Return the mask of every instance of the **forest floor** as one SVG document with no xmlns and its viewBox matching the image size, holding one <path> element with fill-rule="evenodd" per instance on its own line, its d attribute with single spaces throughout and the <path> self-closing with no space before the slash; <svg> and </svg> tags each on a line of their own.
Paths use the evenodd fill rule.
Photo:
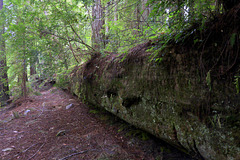
<svg viewBox="0 0 240 160">
<path fill-rule="evenodd" d="M 121 160 L 133 159 L 140 160 L 144 159 L 148 160 L 152 160 L 156 159 L 161 160 L 190 160 L 191 158 L 168 145 L 150 136 L 144 136 L 144 141 L 140 136 L 145 134 L 114 117 L 105 112 L 100 111 L 82 104 L 77 98 L 59 89 L 53 87 L 40 93 L 42 95 L 28 97 L 25 101 L 18 100 L 12 109 L 4 110 L 0 110 L 0 160 L 12 160 L 16 159 L 25 160 L 67 160 L 65 159 L 74 160 L 106 160 L 110 159 Z M 74 104 L 68 109 L 65 108 L 70 104 Z"/>
</svg>

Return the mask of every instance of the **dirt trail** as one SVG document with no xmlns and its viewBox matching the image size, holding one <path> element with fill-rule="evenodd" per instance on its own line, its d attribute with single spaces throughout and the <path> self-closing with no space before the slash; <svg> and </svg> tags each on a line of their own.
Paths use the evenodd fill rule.
<svg viewBox="0 0 240 160">
<path fill-rule="evenodd" d="M 15 160 L 13 159 L 27 160 L 31 159 L 36 160 L 52 160 L 67 159 L 71 160 L 114 159 L 118 160 L 133 159 L 144 159 L 148 160 L 159 159 L 180 159 L 184 160 L 189 159 L 183 154 L 171 149 L 157 146 L 154 140 L 142 141 L 133 137 L 126 137 L 123 131 L 119 132 L 118 130 L 119 126 L 108 124 L 98 116 L 97 117 L 94 109 L 91 113 L 89 108 L 80 102 L 74 97 L 56 88 L 51 88 L 50 90 L 41 92 L 41 96 L 34 96 L 30 97 L 19 106 L 10 111 L 0 112 L 0 160 Z M 69 109 L 65 108 L 70 104 L 74 105 Z M 18 118 L 12 118 L 14 112 L 16 117 L 21 116 Z M 25 116 L 24 113 L 27 109 L 29 112 Z"/>
</svg>

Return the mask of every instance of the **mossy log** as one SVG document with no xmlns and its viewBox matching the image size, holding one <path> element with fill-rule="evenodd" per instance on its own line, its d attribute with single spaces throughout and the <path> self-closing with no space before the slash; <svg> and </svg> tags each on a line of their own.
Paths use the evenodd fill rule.
<svg viewBox="0 0 240 160">
<path fill-rule="evenodd" d="M 149 61 L 149 53 L 145 52 L 149 44 L 146 44 L 134 49 L 127 55 L 117 56 L 112 54 L 106 57 L 95 57 L 81 66 L 76 68 L 71 75 L 71 91 L 86 103 L 103 108 L 124 120 L 137 127 L 147 131 L 159 138 L 191 154 L 196 155 L 201 158 L 213 160 L 222 159 L 240 159 L 239 155 L 240 151 L 239 124 L 240 126 L 239 105 L 240 96 L 236 93 L 236 89 L 231 80 L 225 78 L 219 79 L 207 79 L 202 75 L 198 65 L 197 60 L 199 53 L 195 52 L 184 54 L 175 54 L 174 49 L 166 51 L 157 58 L 161 58 L 161 62 Z"/>
</svg>

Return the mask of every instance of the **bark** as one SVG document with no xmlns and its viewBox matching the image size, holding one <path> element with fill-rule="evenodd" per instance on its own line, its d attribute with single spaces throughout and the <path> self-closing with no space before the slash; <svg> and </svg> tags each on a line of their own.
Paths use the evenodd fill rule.
<svg viewBox="0 0 240 160">
<path fill-rule="evenodd" d="M 108 43 L 109 35 L 108 36 L 109 30 L 109 24 L 108 26 L 109 18 L 109 8 L 111 4 L 110 0 L 109 3 L 108 1 L 105 7 L 105 17 L 104 15 L 105 19 L 105 34 L 104 45 L 105 47 Z"/>
<path fill-rule="evenodd" d="M 26 61 L 24 56 L 23 65 L 22 80 L 22 93 L 25 100 L 27 96 L 27 88 L 26 84 L 27 80 L 26 65 Z"/>
<path fill-rule="evenodd" d="M 141 19 L 141 17 L 140 13 L 141 15 L 140 11 L 141 13 L 140 4 L 137 3 L 137 5 L 135 11 L 135 19 L 136 17 L 135 28 L 134 26 L 135 29 L 134 34 L 139 35 Z"/>
<path fill-rule="evenodd" d="M 101 3 L 101 0 L 94 0 L 95 3 L 92 8 L 92 16 L 93 20 L 92 25 L 92 44 L 93 48 L 97 49 L 95 50 L 99 50 L 104 46 L 103 39 L 104 41 L 104 36 L 103 36 L 104 34 L 100 32 L 102 31 L 104 22 L 102 18 L 103 18 L 103 11 Z"/>
<path fill-rule="evenodd" d="M 219 0 L 217 1 L 221 1 L 222 5 L 223 3 L 223 8 L 227 11 L 228 11 L 235 6 L 240 3 L 239 0 Z"/>
<path fill-rule="evenodd" d="M 189 4 L 188 18 L 190 22 L 194 21 L 194 9 L 195 11 L 194 6 L 194 1 L 190 1 Z M 218 6 L 218 5 L 217 4 L 217 6 Z"/>
<path fill-rule="evenodd" d="M 184 21 L 184 11 L 182 7 L 183 3 L 183 0 L 178 0 L 177 3 L 177 10 L 179 11 L 178 18 L 179 21 L 182 22 Z"/>
<path fill-rule="evenodd" d="M 142 7 L 143 13 L 141 17 L 141 20 L 144 24 L 144 21 L 146 21 L 150 13 L 150 8 L 147 4 L 148 0 L 142 0 Z"/>
<path fill-rule="evenodd" d="M 30 75 L 32 75 L 36 74 L 36 63 L 35 62 L 31 62 L 30 65 Z"/>
<path fill-rule="evenodd" d="M 8 84 L 7 65 L 6 60 L 5 43 L 5 41 L 2 35 L 4 32 L 4 24 L 2 24 L 2 28 L 0 30 L 0 107 L 6 105 L 6 101 L 9 99 L 9 95 L 8 93 L 9 89 Z M 0 0 L 0 10 L 2 10 L 3 6 L 3 0 Z M 2 18 L 0 19 L 3 21 L 5 21 Z"/>
<path fill-rule="evenodd" d="M 118 13 L 117 12 L 118 8 L 118 4 L 117 0 L 114 0 L 114 4 L 115 8 L 114 13 L 114 21 L 117 21 L 118 19 Z"/>
<path fill-rule="evenodd" d="M 142 9 L 141 13 L 142 13 L 140 16 L 140 26 L 142 30 L 142 33 L 144 29 L 143 28 L 144 26 L 149 25 L 148 23 L 148 19 L 150 12 L 150 7 L 148 4 L 147 6 L 148 0 L 142 0 L 142 6 L 141 11 Z"/>
<path fill-rule="evenodd" d="M 33 50 L 31 51 L 30 64 L 30 76 L 31 76 L 37 73 L 36 68 L 36 64 L 38 57 L 38 51 L 37 50 Z M 34 41 L 30 44 L 33 46 L 35 46 L 35 42 Z"/>
<path fill-rule="evenodd" d="M 22 68 L 23 66 L 22 77 L 22 94 L 25 100 L 27 97 L 27 88 L 26 83 L 28 78 L 27 77 L 27 70 L 26 55 L 26 47 L 25 34 L 26 34 L 24 30 L 23 34 L 23 38 L 24 36 L 23 41 L 23 63 Z"/>
<path fill-rule="evenodd" d="M 108 2 L 106 6 L 105 13 L 106 13 L 105 17 L 105 21 L 106 25 L 105 24 L 106 28 L 105 26 L 105 32 L 108 33 L 109 31 L 108 20 L 109 22 L 108 15 L 109 17 L 108 13 L 109 15 L 109 10 L 110 2 Z"/>
</svg>

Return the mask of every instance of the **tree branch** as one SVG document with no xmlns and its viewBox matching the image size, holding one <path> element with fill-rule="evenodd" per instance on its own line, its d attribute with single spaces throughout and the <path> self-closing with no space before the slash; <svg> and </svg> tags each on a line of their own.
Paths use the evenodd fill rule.
<svg viewBox="0 0 240 160">
<path fill-rule="evenodd" d="M 76 32 L 72 25 L 70 24 L 69 24 L 71 28 L 74 33 L 78 38 L 81 42 L 81 44 L 85 45 L 88 49 L 94 51 L 92 52 L 96 52 L 96 50 L 84 42 L 81 38 Z"/>
<path fill-rule="evenodd" d="M 69 47 L 72 52 L 72 53 L 74 57 L 78 64 L 79 62 L 76 57 L 74 52 L 70 41 L 68 41 L 69 43 Z M 68 37 L 67 35 L 68 39 L 70 38 Z"/>
<path fill-rule="evenodd" d="M 40 147 L 34 154 L 33 156 L 28 159 L 29 160 L 30 160 L 36 156 L 36 155 L 41 149 L 45 144 L 44 142 Z"/>
<path fill-rule="evenodd" d="M 10 160 L 11 160 L 23 153 L 27 151 L 36 145 L 40 143 L 38 143 L 31 145 L 31 146 L 17 154 L 13 156 Z"/>
</svg>

